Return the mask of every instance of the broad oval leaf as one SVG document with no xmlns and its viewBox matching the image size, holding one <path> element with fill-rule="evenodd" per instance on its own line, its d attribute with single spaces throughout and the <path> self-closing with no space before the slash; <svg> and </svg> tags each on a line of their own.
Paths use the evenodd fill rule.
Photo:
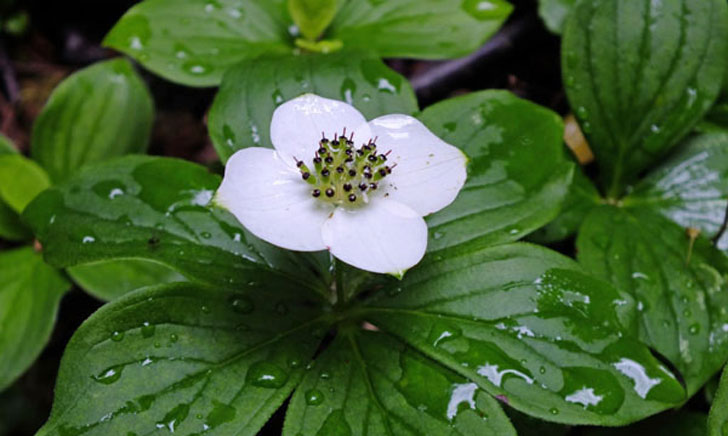
<svg viewBox="0 0 728 436">
<path fill-rule="evenodd" d="M 637 302 L 640 338 L 672 362 L 682 374 L 689 395 L 694 394 L 728 359 L 728 299 L 728 258 L 702 236 L 692 241 L 683 228 L 648 208 L 621 208 L 606 206 L 593 210 L 583 224 L 577 240 L 578 258 L 587 270 L 609 281 L 618 288 L 630 293 Z"/>
<path fill-rule="evenodd" d="M 721 379 L 719 387 L 712 405 L 708 419 L 708 436 L 724 436 L 728 435 L 728 371 L 724 370 Z"/>
<path fill-rule="evenodd" d="M 85 291 L 96 297 L 105 301 L 112 301 L 132 291 L 145 287 L 169 283 L 186 281 L 184 276 L 167 266 L 157 262 L 141 259 L 125 259 L 121 260 L 110 260 L 74 266 L 66 270 L 76 284 Z"/>
<path fill-rule="evenodd" d="M 143 156 L 130 156 L 89 167 L 67 182 L 45 191 L 26 209 L 25 219 L 43 245 L 46 260 L 59 268 L 106 260 L 136 258 L 146 259 L 166 264 L 192 280 L 228 287 L 235 287 L 262 280 L 274 281 L 286 276 L 297 280 L 302 288 L 326 289 L 325 268 L 317 264 L 317 256 L 285 251 L 259 240 L 243 229 L 236 219 L 227 211 L 208 205 L 220 182 L 220 177 L 195 164 L 181 160 Z"/>
<path fill-rule="evenodd" d="M 5 154 L 0 156 L 0 201 L 7 205 L 16 213 L 21 213 L 30 202 L 41 192 L 50 186 L 50 181 L 47 173 L 35 162 L 19 154 Z"/>
<path fill-rule="evenodd" d="M 31 247 L 24 247 L 0 253 L 0 322 L 0 387 L 0 391 L 4 389 L 28 368 L 38 356 L 48 341 L 55 323 L 56 315 L 61 297 L 71 286 L 55 269 L 44 263 L 40 255 L 34 252 Z"/>
<path fill-rule="evenodd" d="M 626 185 L 634 180 L 640 172 L 665 155 L 700 119 L 718 96 L 728 60 L 725 54 L 728 49 L 728 6 L 724 0 L 675 0 L 651 1 L 615 0 L 586 0 L 577 3 L 565 27 L 562 51 L 563 71 L 567 94 L 572 107 L 579 118 L 599 163 L 604 188 L 611 198 L 621 196 Z"/>
<path fill-rule="evenodd" d="M 288 32 L 291 21 L 287 14 L 285 0 L 147 0 L 132 7 L 119 21 L 104 39 L 104 45 L 120 51 L 130 56 L 155 73 L 171 81 L 190 86 L 211 86 L 218 85 L 227 69 L 243 59 L 251 59 L 264 53 L 279 52 L 292 53 L 292 40 Z"/>
<path fill-rule="evenodd" d="M 0 238 L 12 241 L 19 241 L 32 238 L 31 232 L 21 221 L 18 213 L 9 206 L 2 198 L 2 194 L 0 194 Z M 0 156 L 8 154 L 18 154 L 17 150 L 8 138 L 0 133 Z"/>
<path fill-rule="evenodd" d="M 716 236 L 728 214 L 728 133 L 709 133 L 690 138 L 665 162 L 649 174 L 624 201 L 625 205 L 645 207 L 658 211 L 663 215 L 684 227 L 699 229 L 708 239 Z M 728 235 L 724 235 L 718 242 L 718 247 L 728 253 Z"/>
<path fill-rule="evenodd" d="M 478 248 L 517 240 L 546 224 L 557 216 L 571 182 L 573 165 L 563 157 L 563 124 L 560 117 L 551 111 L 503 91 L 484 91 L 444 101 L 427 108 L 419 118 L 443 140 L 462 149 L 469 158 L 468 179 L 455 202 L 443 210 L 429 217 L 430 237 L 427 250 L 434 252 L 460 245 Z"/>
<path fill-rule="evenodd" d="M 382 57 L 406 57 L 432 59 L 464 56 L 477 49 L 493 34 L 497 31 L 513 9 L 512 5 L 505 0 L 418 0 L 374 1 L 346 0 L 341 7 L 330 28 L 327 37 L 342 40 L 346 49 L 356 48 L 372 50 Z"/>
<path fill-rule="evenodd" d="M 312 371 L 308 372 L 293 396 L 287 412 L 283 436 L 344 435 L 483 435 L 516 436 L 515 431 L 496 400 L 465 378 L 423 356 L 390 336 L 380 333 L 352 330 L 340 332 L 334 341 L 316 360 Z"/>
<path fill-rule="evenodd" d="M 539 13 L 547 28 L 552 32 L 559 34 L 561 34 L 567 18 L 569 14 L 574 7 L 576 0 L 539 0 Z"/>
<path fill-rule="evenodd" d="M 374 301 L 364 312 L 366 319 L 379 328 L 396 336 L 428 356 L 476 383 L 486 391 L 524 413 L 546 420 L 571 424 L 624 425 L 673 406 L 685 400 L 685 392 L 673 375 L 651 355 L 647 347 L 634 339 L 634 302 L 629 296 L 583 273 L 574 261 L 546 249 L 526 244 L 513 244 L 477 251 L 463 250 L 444 259 L 427 262 L 409 272 L 403 281 L 382 291 L 389 296 Z"/>
<path fill-rule="evenodd" d="M 51 417 L 38 435 L 117 435 L 177 432 L 181 434 L 254 435 L 270 416 L 285 400 L 303 376 L 306 364 L 313 355 L 326 325 L 318 307 L 301 295 L 294 285 L 269 287 L 265 284 L 235 291 L 202 288 L 198 285 L 180 283 L 142 290 L 123 297 L 102 307 L 77 330 L 66 349 L 59 372 Z M 288 306 L 297 308 L 289 313 Z"/>
<path fill-rule="evenodd" d="M 62 181 L 83 165 L 131 153 L 144 152 L 147 147 L 153 119 L 153 103 L 149 92 L 127 59 L 115 59 L 96 64 L 75 73 L 62 82 L 54 91 L 36 121 L 33 129 L 31 155 L 48 173 L 54 182 Z"/>
<path fill-rule="evenodd" d="M 226 75 L 209 113 L 209 127 L 210 135 L 220 158 L 225 161 L 236 151 L 251 146 L 272 147 L 270 139 L 270 121 L 277 106 L 304 93 L 312 93 L 325 97 L 344 101 L 355 106 L 368 119 L 391 113 L 413 114 L 418 111 L 417 103 L 413 90 L 406 79 L 386 66 L 381 60 L 359 53 L 337 53 L 328 55 L 312 55 L 265 57 L 240 63 L 231 69 Z"/>
</svg>

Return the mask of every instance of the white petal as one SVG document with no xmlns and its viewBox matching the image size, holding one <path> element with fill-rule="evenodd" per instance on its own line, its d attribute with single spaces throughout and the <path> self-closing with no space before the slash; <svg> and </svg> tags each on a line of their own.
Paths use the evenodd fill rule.
<svg viewBox="0 0 728 436">
<path fill-rule="evenodd" d="M 284 163 L 274 150 L 263 148 L 247 148 L 237 152 L 227 161 L 224 178 L 215 196 L 215 202 L 230 211 L 244 227 L 258 237 L 270 243 L 287 249 L 301 251 L 318 251 L 326 248 L 321 236 L 321 227 L 334 208 L 312 197 L 310 186 L 302 180 L 299 172 Z"/>
<path fill-rule="evenodd" d="M 461 150 L 443 141 L 431 132 L 418 120 L 410 116 L 396 114 L 376 118 L 370 122 L 372 133 L 378 137 L 377 143 L 379 152 L 391 151 L 389 158 L 390 165 L 397 164 L 392 173 L 383 180 L 382 187 L 387 189 L 390 198 L 408 205 L 423 216 L 436 212 L 453 202 L 467 179 L 467 158 Z"/>
<path fill-rule="evenodd" d="M 352 106 L 344 102 L 325 98 L 312 94 L 306 94 L 282 104 L 274 112 L 271 123 L 271 140 L 274 147 L 289 165 L 295 164 L 294 157 L 300 160 L 309 161 L 313 159 L 323 132 L 331 140 L 336 132 L 339 136 L 346 127 L 347 137 L 354 131 L 354 139 L 355 143 L 368 142 L 371 137 L 371 131 L 363 115 Z"/>
<path fill-rule="evenodd" d="M 350 210 L 338 207 L 332 216 L 324 225 L 322 233 L 324 242 L 335 257 L 360 269 L 377 273 L 387 273 L 399 276 L 403 275 L 405 271 L 418 263 L 424 255 L 427 243 L 427 227 L 422 217 L 415 211 L 403 204 L 383 198 L 379 198 L 362 208 Z"/>
</svg>

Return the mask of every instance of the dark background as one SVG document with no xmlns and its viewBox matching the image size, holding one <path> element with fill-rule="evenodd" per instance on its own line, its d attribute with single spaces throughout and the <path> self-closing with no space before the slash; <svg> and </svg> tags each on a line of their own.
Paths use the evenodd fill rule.
<svg viewBox="0 0 728 436">
<path fill-rule="evenodd" d="M 112 51 L 102 48 L 100 43 L 106 33 L 128 8 L 136 2 L 128 0 L 0 0 L 0 15 L 26 11 L 30 19 L 28 29 L 21 35 L 0 34 L 0 130 L 22 150 L 27 152 L 32 124 L 54 86 L 70 73 L 91 63 L 117 55 Z M 508 89 L 520 96 L 551 108 L 562 114 L 569 110 L 561 84 L 560 61 L 560 38 L 548 32 L 537 15 L 536 0 L 511 0 L 516 10 L 501 31 L 476 53 L 466 59 L 443 62 L 424 62 L 394 59 L 388 61 L 390 66 L 406 76 L 413 82 L 422 107 L 451 96 L 472 91 L 493 88 Z M 56 374 L 63 349 L 75 330 L 102 303 L 75 288 L 63 298 L 52 339 L 35 364 L 11 387 L 0 395 L 0 436 L 31 436 L 46 420 L 50 411 Z M 215 162 L 217 157 L 207 136 L 205 117 L 215 93 L 215 89 L 194 89 L 175 85 L 140 69 L 154 96 L 157 112 L 150 149 L 151 154 L 180 157 L 206 164 Z M 260 434 L 279 435 L 283 414 L 279 411 Z M 0 241 L 0 249 L 12 247 Z"/>
</svg>

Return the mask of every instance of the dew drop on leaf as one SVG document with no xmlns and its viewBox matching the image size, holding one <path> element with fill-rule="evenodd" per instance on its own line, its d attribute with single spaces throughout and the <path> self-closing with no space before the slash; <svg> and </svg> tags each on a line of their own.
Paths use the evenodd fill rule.
<svg viewBox="0 0 728 436">
<path fill-rule="evenodd" d="M 282 369 L 273 363 L 262 361 L 251 365 L 246 375 L 246 382 L 258 387 L 269 388 L 280 388 L 285 385 L 288 379 L 288 374 Z"/>
<path fill-rule="evenodd" d="M 310 389 L 305 394 L 305 400 L 308 405 L 319 405 L 323 402 L 324 398 L 324 394 L 320 390 L 316 389 Z"/>
</svg>

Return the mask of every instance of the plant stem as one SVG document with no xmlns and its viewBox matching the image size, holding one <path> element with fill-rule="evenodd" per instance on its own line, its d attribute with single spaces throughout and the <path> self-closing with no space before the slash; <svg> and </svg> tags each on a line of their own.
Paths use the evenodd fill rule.
<svg viewBox="0 0 728 436">
<path fill-rule="evenodd" d="M 728 205 L 727 207 L 722 224 L 717 233 L 714 237 L 713 236 L 712 242 L 717 245 L 719 241 L 728 228 Z"/>
</svg>

